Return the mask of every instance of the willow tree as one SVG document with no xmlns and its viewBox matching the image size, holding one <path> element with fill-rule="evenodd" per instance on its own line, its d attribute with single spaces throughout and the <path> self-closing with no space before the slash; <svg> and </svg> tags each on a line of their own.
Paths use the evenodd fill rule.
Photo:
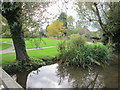
<svg viewBox="0 0 120 90">
<path fill-rule="evenodd" d="M 103 31 L 103 35 L 104 41 L 103 39 L 104 44 L 111 43 L 115 43 L 115 44 L 120 42 L 120 40 L 117 40 L 120 38 L 119 35 L 120 37 L 119 33 L 120 35 L 119 27 L 120 23 L 119 19 L 120 21 L 119 16 L 120 10 L 118 9 L 120 5 L 120 2 L 83 2 L 85 3 L 81 2 L 77 2 L 77 7 L 78 5 L 77 11 L 79 15 L 80 18 L 83 18 L 80 20 L 84 20 L 82 21 L 87 25 L 85 26 L 89 26 L 91 25 L 100 29 Z"/>
<path fill-rule="evenodd" d="M 22 7 L 23 3 L 19 2 L 6 2 L 2 3 L 2 16 L 6 18 L 7 21 L 10 29 L 11 35 L 15 49 L 16 55 L 16 60 L 21 60 L 23 63 L 29 61 L 29 57 L 26 51 L 26 48 L 24 39 L 24 35 L 22 29 Z"/>
<path fill-rule="evenodd" d="M 24 33 L 23 26 L 28 28 L 30 26 L 28 26 L 29 24 L 35 22 L 32 19 L 34 16 L 35 15 L 32 9 L 37 10 L 34 8 L 38 7 L 39 8 L 43 8 L 39 6 L 41 5 L 46 6 L 50 3 L 31 3 L 27 4 L 29 3 L 17 2 L 3 2 L 2 5 L 2 16 L 6 19 L 9 26 L 11 35 L 15 49 L 16 55 L 16 60 L 23 62 L 22 63 L 31 61 L 30 60 L 30 59 L 27 53 L 26 48 L 25 42 L 24 39 Z M 26 7 L 28 8 L 25 8 Z"/>
</svg>

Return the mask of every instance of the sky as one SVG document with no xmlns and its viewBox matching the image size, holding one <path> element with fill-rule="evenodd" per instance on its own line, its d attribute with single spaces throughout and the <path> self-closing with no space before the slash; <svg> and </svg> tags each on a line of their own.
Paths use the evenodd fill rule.
<svg viewBox="0 0 120 90">
<path fill-rule="evenodd" d="M 72 16 L 75 20 L 74 25 L 75 27 L 75 22 L 79 19 L 77 13 L 75 9 L 76 9 L 76 5 L 74 4 L 75 2 L 75 0 L 67 0 L 65 1 L 70 1 L 66 4 L 67 3 L 63 3 L 61 2 L 65 0 L 57 0 L 57 2 L 48 7 L 46 12 L 44 14 L 45 17 L 49 17 L 50 19 L 48 21 L 50 25 L 52 22 L 52 21 L 56 20 L 60 14 L 61 12 L 65 12 L 68 16 Z M 90 26 L 87 28 L 91 31 L 97 31 L 97 28 L 94 28 Z M 45 29 L 48 24 L 48 23 L 44 23 L 42 26 L 43 29 Z"/>
</svg>

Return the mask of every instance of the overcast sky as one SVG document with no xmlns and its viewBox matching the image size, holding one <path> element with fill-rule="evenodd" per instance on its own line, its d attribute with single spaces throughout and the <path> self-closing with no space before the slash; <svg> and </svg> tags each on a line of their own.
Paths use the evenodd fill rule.
<svg viewBox="0 0 120 90">
<path fill-rule="evenodd" d="M 75 0 L 66 0 L 70 2 L 66 3 L 63 3 L 61 2 L 65 0 L 59 0 L 54 4 L 53 4 L 47 8 L 47 12 L 44 13 L 44 16 L 50 18 L 49 21 L 48 19 L 49 24 L 53 23 L 51 22 L 57 19 L 61 12 L 65 12 L 68 16 L 73 16 L 73 17 L 75 20 L 76 21 L 79 19 L 77 15 L 77 13 L 75 9 L 76 9 L 76 5 L 74 4 L 75 2 Z M 91 31 L 97 31 L 97 29 L 90 26 L 87 28 Z M 42 25 L 42 28 L 45 29 L 48 24 L 48 23 L 44 23 L 46 24 Z M 74 24 L 75 26 L 75 23 Z"/>
</svg>

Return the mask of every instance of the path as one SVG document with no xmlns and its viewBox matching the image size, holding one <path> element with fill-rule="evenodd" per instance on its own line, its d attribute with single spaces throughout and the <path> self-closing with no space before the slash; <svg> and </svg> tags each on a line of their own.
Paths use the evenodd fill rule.
<svg viewBox="0 0 120 90">
<path fill-rule="evenodd" d="M 13 46 L 7 49 L 1 50 L 0 49 L 0 54 L 12 53 L 15 52 L 14 47 L 15 46 L 11 43 L 3 42 L 4 43 L 11 44 Z M 55 46 L 50 46 L 48 47 L 44 47 L 38 48 L 26 49 L 27 51 L 32 50 L 36 50 L 41 49 L 50 48 L 57 47 Z"/>
<path fill-rule="evenodd" d="M 15 52 L 13 43 L 2 42 L 4 43 L 11 44 L 13 46 L 7 49 L 1 50 L 0 49 L 0 54 L 12 53 Z M 38 48 L 26 49 L 27 51 L 32 50 L 38 50 L 39 49 L 52 48 L 57 46 L 50 46 L 48 47 L 44 47 Z M 87 42 L 87 44 L 92 44 L 92 42 Z"/>
<path fill-rule="evenodd" d="M 11 51 L 14 51 L 14 47 L 13 43 L 7 43 L 6 41 L 2 43 L 6 43 L 12 45 L 12 46 L 6 49 L 2 50 L 0 50 L 0 54 L 11 53 Z"/>
</svg>

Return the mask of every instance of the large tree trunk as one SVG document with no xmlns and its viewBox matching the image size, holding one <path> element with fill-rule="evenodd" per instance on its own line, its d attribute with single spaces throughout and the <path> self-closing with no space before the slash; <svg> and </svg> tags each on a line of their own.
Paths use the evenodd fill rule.
<svg viewBox="0 0 120 90">
<path fill-rule="evenodd" d="M 2 15 L 5 17 L 8 22 L 9 28 L 10 26 L 10 30 L 12 37 L 13 43 L 15 48 L 16 56 L 16 60 L 18 60 L 22 62 L 23 63 L 29 61 L 29 58 L 27 54 L 25 45 L 24 36 L 22 29 L 22 17 L 21 19 L 22 15 L 22 2 L 11 2 L 13 3 L 7 2 L 5 2 L 2 4 L 3 8 Z"/>
<path fill-rule="evenodd" d="M 18 25 L 13 28 L 14 30 L 14 32 L 11 32 L 12 36 L 12 39 L 14 44 L 16 55 L 16 60 L 21 60 L 24 62 L 27 60 L 29 60 L 29 58 L 26 51 L 25 43 L 23 34 L 21 30 L 21 26 L 20 28 Z M 24 60 L 25 61 L 23 61 L 23 60 Z"/>
</svg>

